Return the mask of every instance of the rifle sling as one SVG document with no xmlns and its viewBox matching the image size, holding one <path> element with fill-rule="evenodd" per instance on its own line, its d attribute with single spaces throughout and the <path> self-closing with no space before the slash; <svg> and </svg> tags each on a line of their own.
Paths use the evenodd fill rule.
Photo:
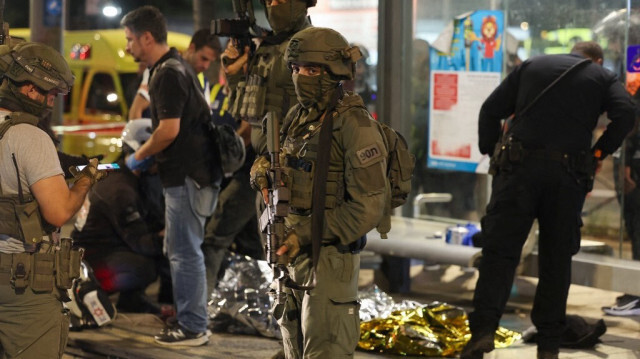
<svg viewBox="0 0 640 359">
<path fill-rule="evenodd" d="M 322 237 L 324 230 L 324 216 L 326 200 L 326 182 L 327 182 L 331 142 L 332 138 L 334 110 L 344 94 L 343 88 L 340 84 L 336 89 L 323 119 L 319 136 L 319 148 L 324 150 L 318 151 L 318 156 L 316 162 L 312 191 L 311 226 L 312 268 L 312 283 L 308 286 L 301 287 L 290 282 L 287 286 L 294 289 L 310 290 L 316 286 L 316 271 L 322 245 Z"/>
</svg>

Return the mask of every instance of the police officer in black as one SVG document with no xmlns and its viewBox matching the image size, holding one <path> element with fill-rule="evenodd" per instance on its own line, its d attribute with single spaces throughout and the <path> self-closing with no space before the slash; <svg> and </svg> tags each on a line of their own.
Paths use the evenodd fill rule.
<svg viewBox="0 0 640 359">
<path fill-rule="evenodd" d="M 579 42 L 567 55 L 548 55 L 531 58 L 515 69 L 484 102 L 479 115 L 479 147 L 482 154 L 492 154 L 493 181 L 491 198 L 481 223 L 484 242 L 478 280 L 473 301 L 474 310 L 469 316 L 472 338 L 461 354 L 461 358 L 482 358 L 484 353 L 494 350 L 493 339 L 509 295 L 523 244 L 535 218 L 539 223 L 539 279 L 531 315 L 538 332 L 538 358 L 558 358 L 561 334 L 564 330 L 572 257 L 580 248 L 581 209 L 586 195 L 591 189 L 596 167 L 604 157 L 615 151 L 633 126 L 634 111 L 631 99 L 614 74 L 602 67 L 603 51 L 595 42 Z M 611 121 L 597 142 L 592 146 L 592 133 L 603 111 Z M 501 141 L 501 119 L 515 115 Z M 500 140 L 504 146 L 496 146 Z"/>
</svg>

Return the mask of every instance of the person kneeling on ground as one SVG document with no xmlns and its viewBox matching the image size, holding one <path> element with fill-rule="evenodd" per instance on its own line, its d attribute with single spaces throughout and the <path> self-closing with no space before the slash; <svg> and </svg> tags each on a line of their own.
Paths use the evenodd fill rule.
<svg viewBox="0 0 640 359">
<path fill-rule="evenodd" d="M 160 183 L 154 166 L 148 166 L 143 170 L 129 170 L 124 164 L 125 155 L 131 153 L 150 137 L 151 129 L 151 119 L 141 119 L 128 122 L 123 132 L 123 155 L 118 161 L 121 169 L 111 173 L 109 177 L 93 188 L 84 204 L 83 209 L 78 216 L 71 236 L 80 245 L 85 248 L 85 259 L 93 269 L 96 277 L 102 287 L 108 294 L 120 292 L 116 308 L 124 312 L 143 312 L 160 314 L 159 308 L 145 297 L 145 289 L 160 276 L 161 284 L 158 303 L 173 303 L 168 260 L 162 253 L 162 245 L 164 229 L 164 205 Z"/>
</svg>

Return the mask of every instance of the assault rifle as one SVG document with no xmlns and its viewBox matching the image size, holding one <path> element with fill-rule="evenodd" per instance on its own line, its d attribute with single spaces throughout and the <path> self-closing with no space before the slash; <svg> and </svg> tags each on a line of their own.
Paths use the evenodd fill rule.
<svg viewBox="0 0 640 359">
<path fill-rule="evenodd" d="M 280 163 L 279 120 L 273 112 L 269 112 L 266 117 L 267 119 L 267 146 L 270 158 L 270 162 L 269 175 L 270 185 L 267 205 L 260 218 L 260 224 L 262 232 L 267 234 L 267 240 L 265 245 L 265 249 L 267 260 L 273 271 L 273 280 L 276 284 L 275 302 L 279 304 L 283 304 L 286 298 L 284 287 L 291 282 L 286 268 L 288 261 L 288 255 L 286 254 L 279 256 L 275 253 L 284 241 L 285 231 L 284 219 L 288 214 L 289 210 L 290 190 L 283 185 L 282 178 L 283 171 Z"/>
<path fill-rule="evenodd" d="M 266 30 L 257 25 L 251 0 L 231 0 L 236 18 L 230 19 L 215 19 L 211 21 L 211 33 L 216 36 L 229 37 L 235 40 L 235 44 L 241 55 L 247 45 L 250 48 L 252 53 L 255 49 L 255 45 L 252 38 L 263 38 L 268 34 Z M 223 61 L 227 61 L 230 59 L 224 58 Z"/>
</svg>

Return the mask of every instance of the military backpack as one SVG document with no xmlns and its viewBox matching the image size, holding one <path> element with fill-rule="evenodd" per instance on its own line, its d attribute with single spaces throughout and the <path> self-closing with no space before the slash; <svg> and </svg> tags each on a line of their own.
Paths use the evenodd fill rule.
<svg viewBox="0 0 640 359">
<path fill-rule="evenodd" d="M 406 203 L 408 195 L 411 190 L 411 181 L 415 165 L 415 157 L 410 151 L 406 140 L 401 134 L 391 127 L 383 123 L 380 123 L 387 143 L 388 156 L 387 161 L 387 178 L 390 184 L 391 196 L 391 208 L 396 208 Z"/>
</svg>

